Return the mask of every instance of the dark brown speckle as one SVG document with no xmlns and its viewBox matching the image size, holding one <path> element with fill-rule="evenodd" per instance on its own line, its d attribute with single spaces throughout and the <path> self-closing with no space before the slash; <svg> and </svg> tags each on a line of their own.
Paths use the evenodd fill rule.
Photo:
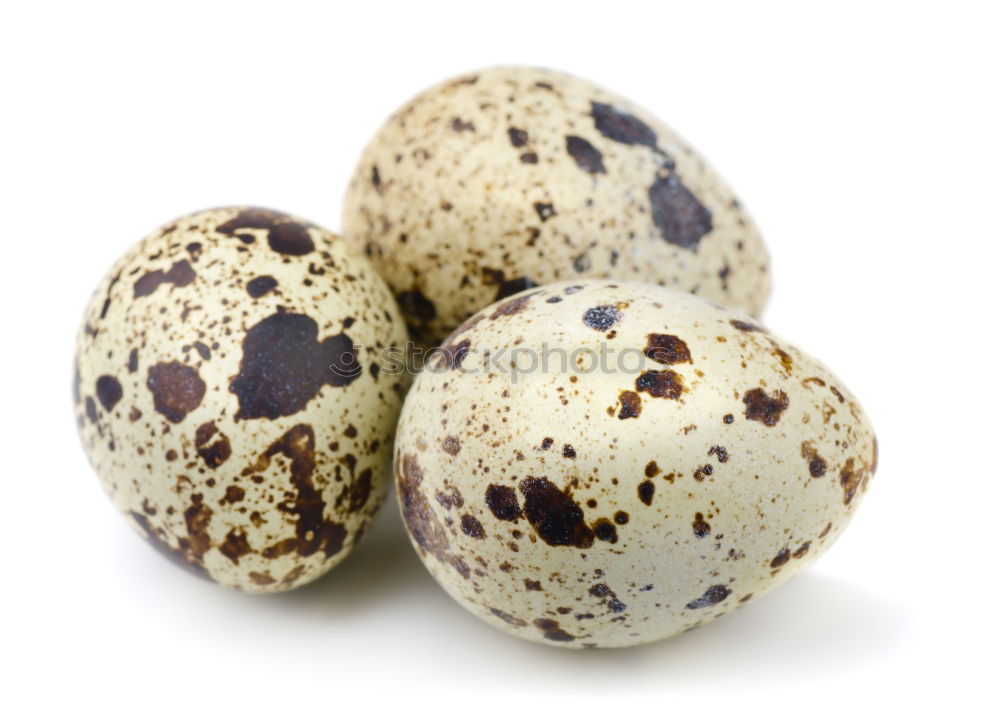
<svg viewBox="0 0 1000 726">
<path fill-rule="evenodd" d="M 356 360 L 352 340 L 344 333 L 317 341 L 319 327 L 311 317 L 297 313 L 291 313 L 279 308 L 278 312 L 259 322 L 248 330 L 243 342 L 243 354 L 238 374 L 232 380 L 228 389 L 238 397 L 239 403 L 236 419 L 266 418 L 271 420 L 301 411 L 324 385 L 339 387 L 349 385 L 363 371 Z"/>
<path fill-rule="evenodd" d="M 683 392 L 682 377 L 671 369 L 662 371 L 646 371 L 639 375 L 635 382 L 636 392 L 645 392 L 655 398 L 679 399 Z"/>
<path fill-rule="evenodd" d="M 490 484 L 487 488 L 485 495 L 485 502 L 492 513 L 498 520 L 516 522 L 521 515 L 521 511 L 514 488 L 503 485 Z"/>
<path fill-rule="evenodd" d="M 246 286 L 247 293 L 253 298 L 259 298 L 277 287 L 277 280 L 273 277 L 269 275 L 265 275 L 256 277 L 249 281 Z"/>
<path fill-rule="evenodd" d="M 711 213 L 673 173 L 666 176 L 659 176 L 649 190 L 649 197 L 654 223 L 665 241 L 691 251 L 696 250 L 701 239 L 713 229 Z"/>
<path fill-rule="evenodd" d="M 573 159 L 581 170 L 591 174 L 602 174 L 606 173 L 601 152 L 588 141 L 582 137 L 570 135 L 566 137 L 566 151 Z"/>
<path fill-rule="evenodd" d="M 638 485 L 638 495 L 640 500 L 647 506 L 651 505 L 653 496 L 655 492 L 655 486 L 653 482 L 649 481 L 645 481 Z"/>
<path fill-rule="evenodd" d="M 619 408 L 618 419 L 623 420 L 630 418 L 638 418 L 641 412 L 641 400 L 638 394 L 633 391 L 622 391 L 619 395 Z"/>
<path fill-rule="evenodd" d="M 542 540 L 551 546 L 573 546 L 579 548 L 589 548 L 593 543 L 594 533 L 585 523 L 582 510 L 570 496 L 557 487 L 545 477 L 528 477 L 521 481 L 519 487 L 525 498 L 524 514 Z"/>
<path fill-rule="evenodd" d="M 535 626 L 542 631 L 545 638 L 551 640 L 559 642 L 569 642 L 575 640 L 575 637 L 562 630 L 557 621 L 546 618 L 538 618 L 533 621 Z"/>
<path fill-rule="evenodd" d="M 614 306 L 608 305 L 589 308 L 583 315 L 583 321 L 588 327 L 601 332 L 607 331 L 621 319 L 621 312 Z"/>
<path fill-rule="evenodd" d="M 461 528 L 464 534 L 475 539 L 483 539 L 487 536 L 481 523 L 472 515 L 466 514 L 461 517 Z"/>
<path fill-rule="evenodd" d="M 647 345 L 643 353 L 650 359 L 660 363 L 669 365 L 692 362 L 691 354 L 686 342 L 674 335 L 652 333 L 647 336 Z"/>
<path fill-rule="evenodd" d="M 776 390 L 770 396 L 762 388 L 756 388 L 746 392 L 743 398 L 743 402 L 746 406 L 745 416 L 748 420 L 760 422 L 767 426 L 774 426 L 779 422 L 781 415 L 789 406 L 789 397 L 784 391 Z"/>
<path fill-rule="evenodd" d="M 732 591 L 724 585 L 715 585 L 708 588 L 702 596 L 686 605 L 686 609 L 698 609 L 714 605 L 723 601 L 730 595 Z"/>
<path fill-rule="evenodd" d="M 108 375 L 102 375 L 97 379 L 95 391 L 98 399 L 105 410 L 110 412 L 121 399 L 123 395 L 122 386 L 116 377 Z"/>
<path fill-rule="evenodd" d="M 155 410 L 173 423 L 178 423 L 199 406 L 206 392 L 206 386 L 196 369 L 176 361 L 165 363 L 158 363 L 149 369 L 147 377 L 147 386 L 152 393 Z"/>
</svg>

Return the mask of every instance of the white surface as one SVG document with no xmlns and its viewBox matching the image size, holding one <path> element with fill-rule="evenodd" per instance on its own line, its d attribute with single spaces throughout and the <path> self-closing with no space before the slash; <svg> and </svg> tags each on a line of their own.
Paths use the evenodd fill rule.
<svg viewBox="0 0 1000 726">
<path fill-rule="evenodd" d="M 76 723 L 89 711 L 103 723 L 337 721 L 400 717 L 478 723 L 600 718 L 605 708 L 619 725 L 642 700 L 646 716 L 664 722 L 814 723 L 960 716 L 991 711 L 997 628 L 998 399 L 996 349 L 1000 116 L 997 106 L 997 12 L 988 4 L 770 4 L 618 3 L 371 3 L 345 10 L 328 5 L 8 3 L 0 11 L 0 185 L 3 331 L 2 620 L 0 721 Z M 776 290 L 766 316 L 769 326 L 831 365 L 863 401 L 880 437 L 879 473 L 852 526 L 823 561 L 779 591 L 710 626 L 653 646 L 617 652 L 568 652 L 527 644 L 485 626 L 448 599 L 418 564 L 392 506 L 348 562 L 314 585 L 282 596 L 252 597 L 214 587 L 176 569 L 138 539 L 106 501 L 78 445 L 70 408 L 70 352 L 82 306 L 101 275 L 122 250 L 156 225 L 184 212 L 227 203 L 266 204 L 337 228 L 340 197 L 357 153 L 383 118 L 416 91 L 452 73 L 500 62 L 548 65 L 589 77 L 650 108 L 707 155 L 734 187 L 762 228 L 774 258 Z"/>
</svg>

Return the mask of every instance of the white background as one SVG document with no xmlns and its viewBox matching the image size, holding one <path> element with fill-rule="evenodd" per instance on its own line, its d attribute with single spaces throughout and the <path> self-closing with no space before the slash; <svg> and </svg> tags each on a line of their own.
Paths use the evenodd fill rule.
<svg viewBox="0 0 1000 726">
<path fill-rule="evenodd" d="M 636 706 L 657 723 L 864 723 L 996 715 L 998 458 L 997 323 L 1000 18 L 989 4 L 788 3 L 456 3 L 78 3 L 4 3 L 0 12 L 0 289 L 2 304 L 0 511 L 0 722 L 185 723 L 387 722 L 588 722 L 609 718 L 628 726 Z M 470 617 L 435 585 L 409 547 L 393 504 L 350 560 L 314 585 L 280 596 L 253 597 L 215 587 L 178 570 L 142 543 L 107 502 L 78 445 L 70 404 L 71 344 L 85 301 L 105 270 L 129 244 L 171 217 L 209 206 L 243 202 L 284 209 L 337 229 L 343 188 L 361 147 L 385 117 L 411 95 L 444 77 L 498 62 L 559 67 L 600 83 L 651 109 L 704 153 L 732 184 L 763 230 L 773 257 L 776 289 L 765 318 L 770 327 L 822 359 L 851 385 L 875 423 L 882 451 L 879 472 L 852 526 L 822 561 L 779 591 L 714 624 L 659 644 L 622 651 L 562 651 L 518 641 Z"/>
</svg>

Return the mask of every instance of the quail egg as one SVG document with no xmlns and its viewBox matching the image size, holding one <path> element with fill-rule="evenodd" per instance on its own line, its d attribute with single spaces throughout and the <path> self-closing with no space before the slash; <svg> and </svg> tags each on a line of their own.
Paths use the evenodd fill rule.
<svg viewBox="0 0 1000 726">
<path fill-rule="evenodd" d="M 285 590 L 311 581 L 346 558 L 380 507 L 390 463 L 393 432 L 404 392 L 404 372 L 383 365 L 382 351 L 405 342 L 405 326 L 390 292 L 368 262 L 331 233 L 291 215 L 259 208 L 227 207 L 192 214 L 165 225 L 135 245 L 113 266 L 89 302 L 76 343 L 74 393 L 78 426 L 86 452 L 108 495 L 134 528 L 155 549 L 192 572 L 227 586 L 257 592 Z"/>
<path fill-rule="evenodd" d="M 731 190 L 698 152 L 657 119 L 627 100 L 572 75 L 548 70 L 520 67 L 496 67 L 455 78 L 423 92 L 400 109 L 377 131 L 360 158 L 344 200 L 342 225 L 345 238 L 367 254 L 390 285 L 415 336 L 425 342 L 438 342 L 465 318 L 491 302 L 539 284 L 588 277 L 646 281 L 692 292 L 754 315 L 761 313 L 770 292 L 769 258 L 759 232 Z"/>
<path fill-rule="evenodd" d="M 395 479 L 403 516 L 412 543 L 432 575 L 458 603 L 493 626 L 533 641 L 567 647 L 621 647 L 659 640 L 714 620 L 777 587 L 821 555 L 843 531 L 865 493 L 877 463 L 877 443 L 869 420 L 850 391 L 830 370 L 753 319 L 689 294 L 646 283 L 591 281 L 549 284 L 494 303 L 456 329 L 417 377 L 403 408 L 395 445 Z"/>
</svg>

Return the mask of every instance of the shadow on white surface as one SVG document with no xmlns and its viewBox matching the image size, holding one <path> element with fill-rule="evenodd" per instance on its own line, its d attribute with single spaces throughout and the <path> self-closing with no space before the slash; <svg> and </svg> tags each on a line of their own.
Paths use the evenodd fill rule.
<svg viewBox="0 0 1000 726">
<path fill-rule="evenodd" d="M 417 624 L 439 651 L 450 652 L 461 662 L 497 668 L 500 661 L 515 669 L 527 661 L 575 678 L 582 672 L 602 678 L 613 672 L 630 679 L 645 673 L 658 679 L 683 675 L 684 680 L 715 679 L 728 676 L 740 679 L 796 678 L 849 670 L 886 658 L 903 646 L 912 623 L 905 607 L 846 581 L 807 571 L 759 601 L 706 626 L 657 644 L 619 650 L 567 651 L 524 642 L 494 630 L 453 604 L 419 563 L 404 532 L 396 506 L 391 501 L 370 537 L 341 567 L 312 585 L 273 600 L 274 606 L 306 610 L 321 618 L 349 617 L 352 610 L 373 608 L 383 598 L 430 602 L 432 618 Z"/>
<path fill-rule="evenodd" d="M 914 626 L 906 606 L 846 581 L 812 572 L 803 573 L 773 593 L 709 625 L 659 643 L 619 650 L 564 650 L 522 641 L 484 624 L 450 599 L 421 565 L 406 536 L 395 504 L 391 498 L 367 539 L 343 564 L 313 584 L 280 595 L 250 596 L 206 584 L 163 562 L 152 565 L 153 552 L 137 554 L 136 541 L 118 542 L 132 552 L 119 558 L 121 583 L 139 599 L 138 605 L 169 631 L 189 623 L 210 636 L 195 638 L 201 652 L 264 662 L 344 678 L 344 663 L 331 654 L 351 652 L 351 679 L 378 672 L 389 680 L 416 679 L 428 683 L 461 683 L 464 689 L 494 691 L 497 683 L 528 690 L 572 692 L 598 688 L 656 693 L 664 689 L 736 686 L 850 676 L 902 654 Z"/>
</svg>

